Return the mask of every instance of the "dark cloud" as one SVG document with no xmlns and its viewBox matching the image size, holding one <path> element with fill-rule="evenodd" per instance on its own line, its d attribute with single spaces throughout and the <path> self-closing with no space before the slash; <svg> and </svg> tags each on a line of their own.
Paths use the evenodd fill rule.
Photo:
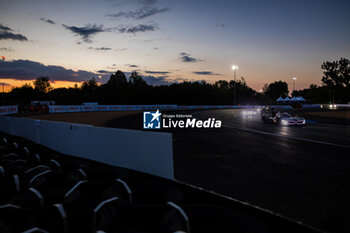
<svg viewBox="0 0 350 233">
<path fill-rule="evenodd" d="M 4 26 L 0 24 L 0 40 L 10 39 L 12 40 L 25 41 L 29 40 L 25 36 L 21 34 L 17 34 L 13 33 L 11 28 Z"/>
<path fill-rule="evenodd" d="M 145 6 L 143 7 L 138 9 L 134 11 L 122 12 L 120 12 L 115 14 L 111 14 L 107 15 L 110 17 L 117 18 L 125 17 L 123 18 L 131 18 L 139 20 L 142 19 L 152 16 L 157 14 L 166 12 L 170 10 L 169 8 L 165 8 L 151 7 Z"/>
<path fill-rule="evenodd" d="M 11 61 L 0 61 L 0 79 L 6 79 L 27 80 L 31 80 L 36 78 L 40 76 L 47 76 L 53 81 L 69 81 L 76 82 L 85 81 L 97 76 L 98 74 L 91 72 L 82 70 L 74 71 L 70 69 L 67 69 L 61 66 L 47 65 L 38 62 L 27 60 L 15 60 Z M 109 76 L 107 75 L 103 76 L 101 77 L 105 80 L 108 80 Z"/>
<path fill-rule="evenodd" d="M 8 86 L 12 86 L 10 84 L 2 82 L 0 82 L 0 86 L 5 86 L 3 87 Z"/>
<path fill-rule="evenodd" d="M 56 22 L 50 19 L 44 18 L 40 18 L 41 21 L 51 24 L 56 24 Z"/>
<path fill-rule="evenodd" d="M 131 64 L 127 64 L 128 67 L 133 68 L 137 68 L 139 66 Z"/>
<path fill-rule="evenodd" d="M 99 50 L 105 51 L 110 50 L 112 50 L 112 48 L 106 47 L 90 47 L 92 46 L 88 47 L 88 49 Z"/>
<path fill-rule="evenodd" d="M 90 43 L 92 42 L 90 38 L 93 35 L 106 31 L 103 27 L 102 25 L 87 25 L 83 27 L 72 26 L 68 26 L 63 24 L 62 26 L 73 33 L 82 37 L 83 41 L 86 42 Z"/>
<path fill-rule="evenodd" d="M 97 72 L 101 74 L 108 74 L 112 72 L 105 70 L 104 70 L 98 70 Z"/>
<path fill-rule="evenodd" d="M 1 46 L 0 51 L 13 51 L 13 49 L 12 48 L 2 47 Z"/>
<path fill-rule="evenodd" d="M 154 42 L 161 41 L 161 39 L 146 39 L 148 40 L 144 40 L 144 42 L 149 43 L 150 42 Z"/>
<path fill-rule="evenodd" d="M 184 53 L 180 53 L 180 58 L 182 62 L 189 63 L 202 62 L 203 60 L 192 57 L 191 56 L 190 54 Z"/>
<path fill-rule="evenodd" d="M 161 71 L 144 71 L 145 73 L 150 74 L 168 74 L 171 72 Z"/>
<path fill-rule="evenodd" d="M 149 25 L 143 24 L 139 24 L 141 25 L 131 26 L 126 26 L 118 29 L 119 32 L 122 33 L 132 33 L 134 34 L 138 32 L 143 32 L 154 31 L 159 28 L 156 26 L 158 25 L 150 24 Z"/>
<path fill-rule="evenodd" d="M 1 23 L 0 26 L 0 30 L 7 31 L 12 31 L 9 27 L 3 26 Z"/>
<path fill-rule="evenodd" d="M 122 52 L 127 50 L 127 48 L 118 48 L 114 50 L 117 51 L 118 51 Z"/>
<path fill-rule="evenodd" d="M 177 83 L 181 83 L 185 81 L 191 82 L 195 82 L 195 80 L 191 79 L 186 79 L 179 77 L 173 78 L 166 75 L 162 76 L 157 76 L 157 77 L 150 75 L 146 76 L 143 76 L 143 78 L 146 82 L 148 84 L 153 86 L 168 85 L 174 84 Z"/>
<path fill-rule="evenodd" d="M 193 74 L 204 75 L 220 75 L 222 74 L 216 73 L 214 73 L 210 71 L 196 71 L 192 73 L 195 73 Z"/>
<path fill-rule="evenodd" d="M 225 24 L 221 23 L 217 23 L 216 26 L 220 28 L 225 28 L 227 26 Z"/>
<path fill-rule="evenodd" d="M 159 76 L 157 77 L 149 75 L 150 76 L 143 76 L 143 78 L 146 82 L 148 84 L 153 86 L 168 85 L 172 84 L 172 82 L 167 80 L 166 78 L 169 76 Z"/>
</svg>

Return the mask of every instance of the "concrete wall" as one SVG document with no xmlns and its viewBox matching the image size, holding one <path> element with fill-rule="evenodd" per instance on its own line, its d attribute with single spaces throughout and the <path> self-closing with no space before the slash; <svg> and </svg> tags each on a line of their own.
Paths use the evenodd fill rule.
<svg viewBox="0 0 350 233">
<path fill-rule="evenodd" d="M 20 136 L 46 146 L 59 152 L 97 161 L 116 166 L 124 167 L 152 174 L 170 179 L 174 179 L 173 168 L 172 135 L 168 133 L 148 132 L 144 131 L 97 127 L 89 125 L 37 120 L 15 117 L 0 117 L 0 131 L 13 135 Z"/>
</svg>

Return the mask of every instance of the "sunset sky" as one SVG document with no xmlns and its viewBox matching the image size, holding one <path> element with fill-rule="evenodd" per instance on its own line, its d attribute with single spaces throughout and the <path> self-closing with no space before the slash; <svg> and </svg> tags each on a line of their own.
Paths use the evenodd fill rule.
<svg viewBox="0 0 350 233">
<path fill-rule="evenodd" d="M 212 1 L 200 0 L 191 1 L 181 0 L 82 0 L 78 1 L 58 0 L 0 0 L 0 82 L 6 90 L 30 82 L 38 76 L 47 75 L 53 82 L 53 87 L 72 86 L 76 83 L 95 77 L 102 83 L 108 80 L 110 73 L 119 69 L 127 73 L 135 70 L 144 76 L 147 82 L 154 85 L 168 84 L 174 82 L 204 80 L 210 82 L 233 79 L 232 65 L 239 65 L 237 76 L 245 78 L 249 86 L 259 91 L 264 84 L 279 80 L 287 81 L 291 90 L 293 76 L 297 76 L 296 89 L 306 88 L 312 83 L 321 84 L 322 71 L 321 67 L 322 61 L 337 60 L 341 57 L 349 58 L 350 52 L 350 1 L 342 0 L 329 1 L 317 0 L 298 0 L 288 1 L 266 0 L 227 1 L 221 0 Z"/>
</svg>

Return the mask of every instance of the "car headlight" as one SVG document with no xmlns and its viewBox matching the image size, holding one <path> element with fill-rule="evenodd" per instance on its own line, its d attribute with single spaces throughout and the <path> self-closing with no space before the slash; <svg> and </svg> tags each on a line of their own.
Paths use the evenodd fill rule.
<svg viewBox="0 0 350 233">
<path fill-rule="evenodd" d="M 284 125 L 288 125 L 288 121 L 286 120 L 281 120 L 281 124 Z"/>
</svg>

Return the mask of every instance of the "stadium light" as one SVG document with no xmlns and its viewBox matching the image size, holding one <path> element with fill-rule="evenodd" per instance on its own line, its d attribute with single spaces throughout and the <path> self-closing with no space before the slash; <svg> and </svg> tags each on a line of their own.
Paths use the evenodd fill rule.
<svg viewBox="0 0 350 233">
<path fill-rule="evenodd" d="M 297 77 L 293 77 L 292 80 L 293 78 L 293 93 L 295 90 L 295 82 L 297 79 Z"/>
<path fill-rule="evenodd" d="M 234 105 L 236 105 L 236 71 L 238 68 L 238 66 L 234 65 L 233 64 L 232 69 L 234 72 Z"/>
</svg>

